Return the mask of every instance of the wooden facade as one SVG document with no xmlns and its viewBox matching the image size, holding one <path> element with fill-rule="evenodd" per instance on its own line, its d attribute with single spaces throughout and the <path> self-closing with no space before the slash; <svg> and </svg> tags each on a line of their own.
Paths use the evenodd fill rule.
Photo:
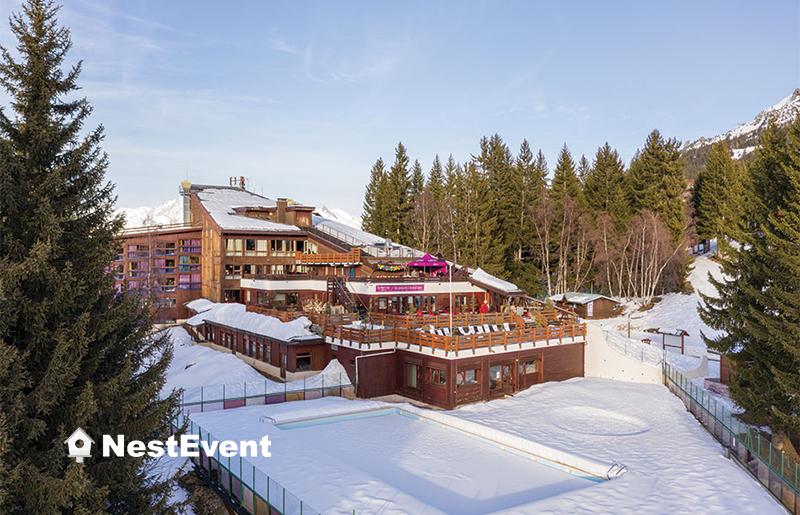
<svg viewBox="0 0 800 515">
<path fill-rule="evenodd" d="M 327 364 L 325 344 L 322 338 L 289 342 L 212 322 L 204 322 L 197 330 L 206 340 L 229 349 L 233 352 L 252 358 L 275 368 L 281 378 L 286 378 L 287 372 L 292 373 L 323 370 Z"/>
<path fill-rule="evenodd" d="M 583 301 L 584 300 L 576 301 L 569 298 L 570 293 L 565 293 L 560 300 L 555 300 L 555 305 L 559 307 L 573 312 L 578 316 L 585 319 L 599 319 L 610 318 L 616 315 L 616 310 L 620 303 L 608 297 L 599 295 L 583 294 L 572 294 L 579 298 L 586 296 L 591 300 Z"/>
<path fill-rule="evenodd" d="M 129 292 L 150 300 L 156 312 L 156 318 L 160 321 L 185 319 L 190 315 L 184 304 L 199 297 L 202 273 L 201 264 L 201 232 L 198 227 L 188 224 L 181 224 L 142 231 L 131 231 L 125 234 L 120 242 L 120 248 L 112 265 L 117 290 L 121 292 Z"/>
</svg>

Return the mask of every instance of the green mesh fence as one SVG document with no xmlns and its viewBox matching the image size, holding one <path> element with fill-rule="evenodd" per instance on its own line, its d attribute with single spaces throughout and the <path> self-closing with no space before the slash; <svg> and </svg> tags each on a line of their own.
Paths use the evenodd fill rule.
<svg viewBox="0 0 800 515">
<path fill-rule="evenodd" d="M 800 513 L 800 464 L 783 451 L 777 448 L 755 428 L 743 422 L 704 389 L 695 384 L 672 367 L 665 363 L 664 368 L 664 378 L 666 386 L 681 399 L 687 408 L 710 433 L 746 468 L 793 513 Z"/>
<path fill-rule="evenodd" d="M 192 458 L 193 463 L 203 469 L 208 476 L 231 500 L 249 513 L 256 515 L 270 515 L 276 513 L 283 515 L 316 515 L 320 513 L 250 462 L 247 458 L 237 457 L 222 457 L 217 449 L 213 455 L 207 455 L 201 449 L 200 457 Z M 186 423 L 186 434 L 198 435 L 201 440 L 208 442 L 223 440 L 216 437 L 183 415 L 179 416 L 172 424 L 173 432 L 177 432 Z"/>
</svg>

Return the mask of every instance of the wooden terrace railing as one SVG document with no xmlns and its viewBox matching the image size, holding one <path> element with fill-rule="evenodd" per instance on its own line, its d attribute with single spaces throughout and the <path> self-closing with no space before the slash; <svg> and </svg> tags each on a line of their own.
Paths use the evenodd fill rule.
<svg viewBox="0 0 800 515">
<path fill-rule="evenodd" d="M 295 259 L 297 264 L 315 265 L 342 264 L 360 264 L 361 260 L 361 250 L 356 248 L 347 253 L 306 254 L 299 252 L 295 252 Z"/>
<path fill-rule="evenodd" d="M 442 336 L 423 331 L 401 327 L 373 330 L 356 329 L 330 326 L 325 326 L 324 331 L 325 336 L 335 339 L 347 340 L 360 348 L 386 342 L 396 342 L 400 344 L 406 344 L 407 348 L 416 347 L 420 350 L 429 349 L 433 352 L 438 349 L 448 353 L 452 352 L 457 356 L 459 352 L 470 351 L 474 354 L 477 349 L 501 346 L 506 350 L 511 346 L 516 345 L 520 347 L 525 343 L 544 341 L 549 342 L 557 339 L 561 343 L 565 339 L 575 340 L 575 338 L 586 336 L 586 324 L 574 324 L 565 326 L 551 326 L 476 334 L 466 336 L 459 334 L 451 336 Z"/>
<path fill-rule="evenodd" d="M 309 318 L 313 323 L 324 326 L 343 326 L 351 324 L 359 319 L 357 314 L 326 314 L 312 313 L 301 311 L 285 311 L 257 306 L 247 306 L 247 311 L 274 317 L 283 322 L 288 322 L 303 317 Z"/>
</svg>

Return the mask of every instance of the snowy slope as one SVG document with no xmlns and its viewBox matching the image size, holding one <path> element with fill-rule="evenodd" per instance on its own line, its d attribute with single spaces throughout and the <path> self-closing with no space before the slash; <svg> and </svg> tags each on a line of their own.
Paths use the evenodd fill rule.
<svg viewBox="0 0 800 515">
<path fill-rule="evenodd" d="M 162 394 L 168 394 L 174 389 L 185 389 L 229 383 L 242 383 L 256 381 L 262 382 L 266 379 L 252 367 L 234 355 L 217 351 L 200 345 L 192 345 L 191 338 L 187 332 L 181 327 L 174 327 L 167 330 L 173 342 L 173 359 L 167 372 L 167 381 L 162 390 Z"/>
<path fill-rule="evenodd" d="M 701 332 L 711 337 L 716 336 L 718 332 L 706 326 L 700 318 L 697 309 L 701 302 L 700 293 L 712 296 L 716 296 L 716 291 L 710 283 L 708 277 L 709 273 L 718 280 L 722 278 L 721 266 L 706 256 L 698 256 L 689 279 L 696 292 L 690 295 L 674 293 L 667 294 L 649 310 L 631 313 L 630 320 L 632 335 L 637 337 L 642 336 L 640 332 L 649 328 L 676 328 L 685 330 L 690 334 L 685 339 L 686 353 L 697 356 L 706 354 L 706 347 L 701 336 Z M 609 320 L 611 324 L 605 327 L 627 332 L 628 317 L 624 316 Z M 661 336 L 650 334 L 646 336 L 653 340 L 660 340 Z"/>
<path fill-rule="evenodd" d="M 121 207 L 116 210 L 116 214 L 124 214 L 126 218 L 125 228 L 140 227 L 145 225 L 174 224 L 183 222 L 183 211 L 182 200 L 178 198 L 170 200 L 160 205 L 153 207 L 148 207 L 144 206 L 135 208 L 129 208 Z"/>
<path fill-rule="evenodd" d="M 341 209 L 335 208 L 330 208 L 324 205 L 320 208 L 317 208 L 315 211 L 320 217 L 344 224 L 350 227 L 361 230 L 362 228 L 362 217 L 354 216 Z"/>
</svg>

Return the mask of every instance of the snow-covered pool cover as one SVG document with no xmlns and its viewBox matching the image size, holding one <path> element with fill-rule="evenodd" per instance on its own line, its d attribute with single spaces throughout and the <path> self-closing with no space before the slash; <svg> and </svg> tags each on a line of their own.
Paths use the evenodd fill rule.
<svg viewBox="0 0 800 515">
<path fill-rule="evenodd" d="M 195 192 L 195 194 L 214 221 L 224 230 L 243 230 L 273 232 L 301 232 L 300 228 L 292 225 L 282 224 L 260 219 L 252 218 L 236 213 L 233 208 L 238 207 L 252 207 L 271 208 L 276 206 L 275 201 L 247 191 L 237 189 L 208 187 Z"/>
<path fill-rule="evenodd" d="M 464 425 L 475 431 L 473 438 L 436 424 L 395 414 L 282 430 L 273 423 L 299 418 L 327 417 L 369 408 L 395 408 L 399 406 L 369 401 L 351 401 L 331 397 L 316 400 L 268 406 L 256 406 L 219 412 L 192 414 L 192 420 L 215 437 L 235 440 L 258 439 L 267 434 L 272 442 L 270 458 L 246 458 L 252 464 L 316 510 L 326 513 L 443 513 L 477 514 L 506 510 L 513 511 L 515 507 L 580 489 L 596 486 L 596 482 L 546 466 L 522 454 L 516 454 L 481 440 L 479 433 L 491 433 L 491 428 L 479 429 L 478 424 Z M 445 414 L 422 410 L 423 414 L 449 418 Z M 402 404 L 401 409 L 413 414 L 417 408 Z"/>
<path fill-rule="evenodd" d="M 235 303 L 215 303 L 211 308 L 190 318 L 186 323 L 193 327 L 199 326 L 206 321 L 216 323 L 284 341 L 314 338 L 320 337 L 309 330 L 312 322 L 306 317 L 301 317 L 289 322 L 281 322 L 277 318 L 252 312 L 246 310 L 246 305 Z"/>
</svg>

